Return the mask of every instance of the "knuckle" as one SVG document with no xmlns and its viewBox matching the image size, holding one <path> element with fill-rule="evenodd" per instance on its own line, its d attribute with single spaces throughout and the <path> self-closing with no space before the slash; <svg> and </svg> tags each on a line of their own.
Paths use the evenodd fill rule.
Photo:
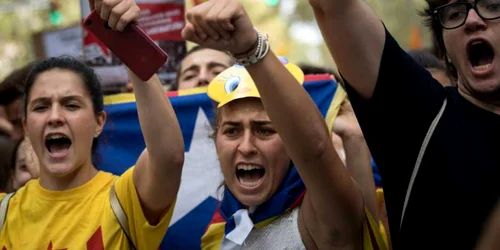
<svg viewBox="0 0 500 250">
<path fill-rule="evenodd" d="M 234 1 L 233 3 L 235 7 L 236 6 L 239 10 L 239 8 L 243 8 L 243 7 L 242 3 L 238 1 Z"/>
<path fill-rule="evenodd" d="M 224 15 L 219 15 L 218 17 L 217 15 L 217 20 L 219 23 L 228 22 L 230 21 L 230 18 Z"/>
<path fill-rule="evenodd" d="M 202 13 L 196 12 L 198 13 L 194 13 L 193 15 L 194 19 L 198 21 L 202 21 L 204 19 Z"/>
<path fill-rule="evenodd" d="M 140 13 L 140 9 L 141 10 L 139 6 L 137 5 L 136 5 L 132 8 L 136 13 Z"/>
<path fill-rule="evenodd" d="M 119 20 L 118 21 L 116 25 L 116 28 L 121 29 L 125 27 L 128 22 L 127 20 L 124 20 L 124 18 L 122 18 Z"/>
<path fill-rule="evenodd" d="M 119 19 L 118 23 L 119 23 L 124 26 L 128 23 L 132 21 L 133 20 L 129 17 L 123 16 Z"/>
<path fill-rule="evenodd" d="M 113 6 L 113 4 L 115 0 L 104 0 L 102 2 L 102 6 L 104 7 L 108 7 L 109 9 L 109 7 Z"/>
<path fill-rule="evenodd" d="M 189 20 L 193 20 L 193 17 L 194 15 L 192 11 L 188 11 L 186 14 L 186 18 Z"/>
<path fill-rule="evenodd" d="M 113 16 L 120 16 L 122 13 L 118 10 L 115 8 L 112 9 L 110 14 Z"/>
<path fill-rule="evenodd" d="M 230 15 L 232 14 L 225 12 L 221 13 L 220 13 L 217 18 L 219 18 L 217 19 L 221 22 L 226 22 L 230 20 L 231 16 Z"/>
<path fill-rule="evenodd" d="M 213 16 L 207 16 L 205 19 L 206 22 L 210 24 L 214 24 L 218 22 L 219 20 L 217 17 Z"/>
</svg>

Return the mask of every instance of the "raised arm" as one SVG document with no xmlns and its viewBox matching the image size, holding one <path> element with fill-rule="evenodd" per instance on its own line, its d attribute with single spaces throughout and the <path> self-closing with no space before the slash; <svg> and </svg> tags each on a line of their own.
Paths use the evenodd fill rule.
<svg viewBox="0 0 500 250">
<path fill-rule="evenodd" d="M 340 136 L 342 140 L 346 156 L 346 167 L 353 178 L 358 184 L 363 195 L 365 206 L 370 212 L 375 221 L 379 220 L 378 215 L 376 191 L 371 162 L 371 157 L 370 152 L 358 122 L 356 118 L 350 102 L 346 99 L 343 103 L 337 116 L 333 128 L 333 132 Z"/>
<path fill-rule="evenodd" d="M 184 142 L 178 121 L 172 106 L 166 95 L 158 77 L 155 74 L 149 81 L 144 82 L 130 72 L 131 81 L 134 86 L 137 108 L 141 129 L 145 140 L 146 148 L 140 156 L 136 164 L 134 172 L 134 182 L 146 217 L 151 224 L 157 222 L 173 202 L 176 197 L 180 184 L 183 162 L 184 164 Z"/>
<path fill-rule="evenodd" d="M 145 140 L 146 148 L 138 159 L 133 174 L 134 185 L 137 191 L 144 215 L 150 224 L 155 225 L 162 217 L 175 199 L 179 188 L 184 157 L 184 144 L 179 124 L 172 106 L 167 97 L 159 79 L 156 75 L 147 81 L 140 80 L 133 72 L 129 71 L 130 80 L 134 86 L 134 90 L 140 125 Z M 101 14 L 101 18 L 108 21 L 109 26 L 115 30 L 121 30 L 139 15 L 139 8 L 133 0 L 113 0 L 107 1 L 95 0 L 93 5 Z"/>
<path fill-rule="evenodd" d="M 371 98 L 377 81 L 381 58 L 384 47 L 385 35 L 383 24 L 373 11 L 364 0 L 309 0 L 314 12 L 319 27 L 321 31 L 334 60 L 343 76 L 349 83 L 362 97 L 367 99 Z"/>
<path fill-rule="evenodd" d="M 498 249 L 498 246 L 500 246 L 500 199 L 497 204 L 493 210 L 492 210 L 490 215 L 483 226 L 482 232 L 478 240 L 475 250 L 489 250 Z"/>
<path fill-rule="evenodd" d="M 306 229 L 317 247 L 325 249 L 331 249 L 335 246 L 359 246 L 361 239 L 363 213 L 362 196 L 334 149 L 325 121 L 309 95 L 271 51 L 259 63 L 246 67 L 257 86 L 267 113 L 283 141 L 289 155 L 295 164 L 308 190 L 301 209 Z M 190 22 L 183 31 L 184 38 L 205 46 L 223 51 L 228 50 L 234 54 L 240 54 L 246 51 L 253 55 L 256 48 L 257 35 L 248 16 L 239 2 L 231 0 L 212 0 L 189 11 L 187 17 Z M 225 34 L 228 39 L 222 39 Z"/>
<path fill-rule="evenodd" d="M 318 248 L 353 245 L 361 241 L 361 222 L 363 217 L 362 198 L 359 188 L 355 184 L 336 152 L 332 142 L 324 119 L 310 97 L 285 68 L 271 51 L 260 63 L 247 67 L 259 90 L 266 111 L 281 137 L 290 156 L 296 165 L 298 171 L 308 190 L 303 206 L 304 223 Z"/>
</svg>

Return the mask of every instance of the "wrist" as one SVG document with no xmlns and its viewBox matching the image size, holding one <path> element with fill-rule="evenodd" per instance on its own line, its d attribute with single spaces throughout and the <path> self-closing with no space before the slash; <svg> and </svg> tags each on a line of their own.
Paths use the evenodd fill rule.
<svg viewBox="0 0 500 250">
<path fill-rule="evenodd" d="M 257 43 L 256 48 L 254 48 L 250 49 L 247 55 L 242 54 L 238 55 L 234 55 L 231 51 L 227 51 L 228 54 L 232 59 L 234 61 L 238 64 L 244 66 L 249 66 L 255 64 L 259 62 L 269 53 L 270 49 L 269 41 L 268 40 L 267 35 L 263 35 L 255 28 L 254 28 L 256 36 L 257 36 Z"/>
<path fill-rule="evenodd" d="M 245 58 L 255 54 L 259 44 L 259 35 L 257 31 L 255 30 L 254 34 L 253 32 L 253 37 L 255 37 L 251 40 L 254 41 L 251 45 L 250 48 L 242 52 L 234 53 L 233 52 L 234 57 L 238 58 Z"/>
</svg>

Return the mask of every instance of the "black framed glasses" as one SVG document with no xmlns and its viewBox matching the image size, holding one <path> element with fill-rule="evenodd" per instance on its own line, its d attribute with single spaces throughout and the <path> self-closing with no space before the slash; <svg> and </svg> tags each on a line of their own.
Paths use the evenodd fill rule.
<svg viewBox="0 0 500 250">
<path fill-rule="evenodd" d="M 479 16 L 484 20 L 491 20 L 495 19 L 500 18 L 500 0 L 476 0 L 473 2 L 456 2 L 448 4 L 438 7 L 434 10 L 434 17 L 439 20 L 441 26 L 445 29 L 454 29 L 462 26 L 465 22 L 468 16 L 470 9 L 474 9 Z"/>
</svg>

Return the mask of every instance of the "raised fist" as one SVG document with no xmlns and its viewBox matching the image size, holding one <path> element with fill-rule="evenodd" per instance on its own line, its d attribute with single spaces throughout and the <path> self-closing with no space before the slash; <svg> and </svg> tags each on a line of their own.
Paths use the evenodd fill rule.
<svg viewBox="0 0 500 250">
<path fill-rule="evenodd" d="M 228 51 L 235 55 L 252 54 L 253 50 L 256 46 L 258 36 L 242 4 L 234 0 L 211 0 L 199 5 L 187 12 L 187 18 L 188 22 L 182 32 L 183 38 L 203 46 L 222 51 Z"/>
<path fill-rule="evenodd" d="M 99 13 L 102 19 L 108 22 L 108 26 L 114 30 L 123 31 L 127 24 L 135 20 L 139 17 L 139 13 L 140 9 L 137 5 L 134 0 L 89 0 L 90 9 L 92 10 L 95 9 Z"/>
</svg>

